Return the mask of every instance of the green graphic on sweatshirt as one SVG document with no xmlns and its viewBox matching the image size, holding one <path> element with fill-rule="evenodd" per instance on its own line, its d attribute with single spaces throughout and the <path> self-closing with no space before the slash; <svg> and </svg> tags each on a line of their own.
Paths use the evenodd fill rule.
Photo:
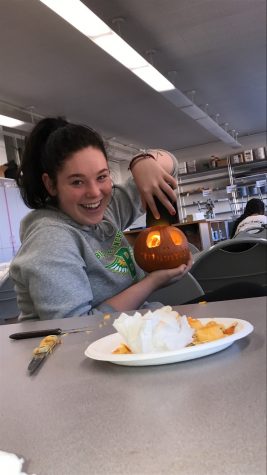
<svg viewBox="0 0 267 475">
<path fill-rule="evenodd" d="M 118 231 L 115 237 L 111 248 L 105 251 L 96 251 L 95 255 L 100 260 L 104 258 L 109 259 L 113 257 L 114 259 L 110 263 L 105 265 L 105 268 L 111 270 L 112 272 L 125 273 L 130 273 L 132 279 L 136 279 L 136 271 L 134 263 L 132 257 L 130 249 L 126 247 L 120 247 L 123 234 L 121 231 Z"/>
<path fill-rule="evenodd" d="M 115 254 L 115 258 L 113 262 L 112 263 L 105 266 L 108 270 L 109 269 L 114 272 L 130 272 L 132 278 L 135 279 L 136 275 L 135 267 L 133 262 L 129 251 L 128 248 L 120 248 L 118 252 Z"/>
</svg>

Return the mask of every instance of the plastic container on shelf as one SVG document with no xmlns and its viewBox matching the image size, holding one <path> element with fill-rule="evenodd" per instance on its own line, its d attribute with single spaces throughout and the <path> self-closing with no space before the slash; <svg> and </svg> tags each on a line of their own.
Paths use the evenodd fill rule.
<svg viewBox="0 0 267 475">
<path fill-rule="evenodd" d="M 185 162 L 178 162 L 178 171 L 179 175 L 183 174 L 187 174 L 187 163 Z"/>
<path fill-rule="evenodd" d="M 213 155 L 212 155 L 209 161 L 209 168 L 215 168 L 217 167 L 217 163 L 219 159 L 219 158 Z"/>
<path fill-rule="evenodd" d="M 240 198 L 248 197 L 248 190 L 247 186 L 241 186 L 237 188 L 237 196 Z"/>
<path fill-rule="evenodd" d="M 243 153 L 239 153 L 239 154 L 232 155 L 231 158 L 231 164 L 239 164 L 244 162 L 244 157 Z"/>
<path fill-rule="evenodd" d="M 245 150 L 244 153 L 244 161 L 247 162 L 252 162 L 254 160 L 253 155 L 253 150 L 251 149 L 249 150 Z"/>
<path fill-rule="evenodd" d="M 267 194 L 267 185 L 264 185 L 260 187 L 260 190 L 262 194 Z"/>
<path fill-rule="evenodd" d="M 264 160 L 266 157 L 265 151 L 264 147 L 261 147 L 254 149 L 253 152 L 255 160 Z"/>
<path fill-rule="evenodd" d="M 258 196 L 259 192 L 258 187 L 254 186 L 256 185 L 250 185 L 252 186 L 248 186 L 248 192 L 249 196 Z"/>
<path fill-rule="evenodd" d="M 187 169 L 188 173 L 191 173 L 196 172 L 196 160 L 192 160 L 194 161 L 187 162 Z"/>
</svg>

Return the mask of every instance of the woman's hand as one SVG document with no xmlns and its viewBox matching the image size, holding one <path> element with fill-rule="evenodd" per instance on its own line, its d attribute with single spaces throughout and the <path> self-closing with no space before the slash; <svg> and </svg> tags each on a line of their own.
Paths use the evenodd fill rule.
<svg viewBox="0 0 267 475">
<path fill-rule="evenodd" d="M 160 270 L 154 271 L 149 274 L 148 274 L 147 278 L 152 278 L 154 282 L 155 288 L 155 290 L 164 286 L 169 285 L 179 280 L 191 269 L 193 262 L 192 254 L 190 252 L 190 255 L 189 260 L 187 264 L 183 264 L 180 266 L 176 268 Z"/>
<path fill-rule="evenodd" d="M 160 270 L 154 271 L 147 275 L 140 281 L 138 283 L 134 284 L 116 295 L 105 301 L 105 303 L 113 307 L 114 310 L 125 312 L 129 310 L 137 309 L 141 306 L 151 293 L 160 288 L 173 283 L 182 278 L 190 269 L 192 265 L 192 256 L 190 252 L 190 255 L 188 263 L 182 265 L 177 268 Z"/>
<path fill-rule="evenodd" d="M 170 214 L 175 215 L 177 212 L 169 200 L 176 202 L 176 194 L 174 190 L 177 186 L 177 181 L 170 173 L 173 168 L 173 164 L 172 159 L 167 152 L 162 152 L 159 157 L 155 154 L 155 160 L 148 157 L 138 161 L 132 168 L 132 173 L 138 189 L 140 193 L 142 201 L 144 207 L 149 206 L 155 218 L 159 219 L 160 216 L 155 203 L 154 197 L 157 197 L 166 208 Z"/>
</svg>

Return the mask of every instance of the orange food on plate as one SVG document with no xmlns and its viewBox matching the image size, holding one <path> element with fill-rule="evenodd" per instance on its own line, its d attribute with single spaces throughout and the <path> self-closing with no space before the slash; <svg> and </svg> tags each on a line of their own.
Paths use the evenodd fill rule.
<svg viewBox="0 0 267 475">
<path fill-rule="evenodd" d="M 117 348 L 111 352 L 114 354 L 131 354 L 132 352 L 128 346 L 126 344 L 122 343 Z"/>
<path fill-rule="evenodd" d="M 188 346 L 197 345 L 217 340 L 233 334 L 234 334 L 237 322 L 226 328 L 222 323 L 219 323 L 214 320 L 211 320 L 205 324 L 201 322 L 201 319 L 197 319 L 191 316 L 187 317 L 188 323 L 190 327 L 194 329 L 193 340 Z M 116 354 L 132 354 L 132 352 L 128 346 L 124 343 L 122 343 L 111 353 Z"/>
<path fill-rule="evenodd" d="M 202 328 L 197 329 L 195 333 L 195 336 L 198 343 L 203 343 L 213 341 L 224 337 L 225 336 L 223 332 L 223 330 L 220 325 L 216 324 L 216 322 L 215 321 L 213 325 L 209 324 L 213 322 L 208 322 L 210 323 L 206 325 Z"/>
<path fill-rule="evenodd" d="M 226 336 L 232 335 L 235 331 L 236 326 L 238 322 L 236 322 L 226 329 L 224 325 L 212 320 L 207 323 L 203 325 L 200 320 L 192 318 L 193 317 L 188 317 L 188 322 L 191 327 L 195 329 L 194 340 L 194 344 L 203 343 L 212 341 L 217 340 Z"/>
<path fill-rule="evenodd" d="M 194 318 L 190 316 L 188 318 L 188 322 L 191 328 L 198 329 L 203 327 L 203 325 L 200 320 Z"/>
<path fill-rule="evenodd" d="M 234 323 L 234 324 L 229 327 L 225 329 L 224 330 L 224 334 L 227 335 L 232 335 L 235 331 L 235 327 L 236 329 L 237 322 Z"/>
</svg>

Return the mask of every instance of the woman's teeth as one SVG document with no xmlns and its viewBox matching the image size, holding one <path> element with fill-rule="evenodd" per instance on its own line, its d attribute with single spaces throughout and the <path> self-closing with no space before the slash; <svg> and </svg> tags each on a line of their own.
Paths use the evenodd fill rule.
<svg viewBox="0 0 267 475">
<path fill-rule="evenodd" d="M 96 203 L 86 204 L 81 204 L 82 207 L 86 209 L 95 209 L 99 207 L 101 203 L 100 201 Z"/>
</svg>

